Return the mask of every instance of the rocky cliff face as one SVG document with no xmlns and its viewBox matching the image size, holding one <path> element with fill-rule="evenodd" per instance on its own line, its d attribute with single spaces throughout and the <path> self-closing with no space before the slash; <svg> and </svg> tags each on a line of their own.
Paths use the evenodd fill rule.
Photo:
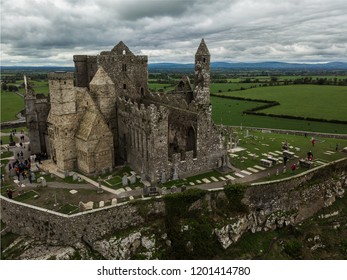
<svg viewBox="0 0 347 280">
<path fill-rule="evenodd" d="M 58 241 L 56 246 L 47 246 L 45 241 L 39 241 L 28 238 L 19 237 L 1 253 L 7 258 L 34 259 L 47 259 L 51 258 L 64 259 L 80 258 L 85 259 L 97 258 L 112 259 L 158 259 L 167 258 L 171 259 L 188 258 L 198 259 L 211 258 L 237 243 L 245 233 L 265 232 L 297 225 L 320 210 L 333 204 L 337 198 L 345 197 L 347 186 L 347 173 L 344 169 L 326 179 L 322 180 L 315 175 L 281 183 L 259 184 L 245 188 L 241 186 L 231 186 L 222 191 L 208 192 L 197 190 L 189 190 L 183 193 L 172 195 L 165 197 L 159 202 L 134 203 L 125 209 L 132 209 L 132 214 L 142 218 L 136 218 L 140 223 L 131 223 L 129 227 L 123 227 L 116 231 L 92 240 L 82 240 L 74 245 L 67 246 Z M 340 225 L 336 229 L 347 225 Z"/>
</svg>

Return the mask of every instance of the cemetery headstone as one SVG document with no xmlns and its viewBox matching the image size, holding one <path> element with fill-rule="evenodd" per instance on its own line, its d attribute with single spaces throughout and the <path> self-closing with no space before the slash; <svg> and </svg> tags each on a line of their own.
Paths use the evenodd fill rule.
<svg viewBox="0 0 347 280">
<path fill-rule="evenodd" d="M 175 165 L 174 169 L 173 180 L 177 180 L 178 178 L 177 169 Z"/>
<path fill-rule="evenodd" d="M 130 183 L 131 184 L 137 183 L 136 182 L 136 176 L 137 175 L 133 174 L 129 177 Z"/>
<path fill-rule="evenodd" d="M 47 185 L 46 179 L 43 177 L 41 177 L 41 185 L 42 187 L 46 187 Z"/>
<path fill-rule="evenodd" d="M 78 179 L 78 177 L 76 173 L 74 173 L 73 176 L 73 181 L 79 180 Z"/>
<path fill-rule="evenodd" d="M 125 174 L 122 178 L 122 184 L 123 186 L 127 186 L 128 184 L 128 178 Z"/>
<path fill-rule="evenodd" d="M 165 172 L 166 171 L 162 172 L 161 183 L 165 183 L 166 181 L 166 176 Z"/>
</svg>

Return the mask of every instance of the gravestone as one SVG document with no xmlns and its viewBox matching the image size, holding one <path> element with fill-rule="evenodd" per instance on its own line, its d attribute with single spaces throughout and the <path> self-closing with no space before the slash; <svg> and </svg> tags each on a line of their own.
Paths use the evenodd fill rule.
<svg viewBox="0 0 347 280">
<path fill-rule="evenodd" d="M 41 181 L 41 185 L 42 187 L 46 187 L 47 185 L 46 179 L 44 177 L 40 177 Z"/>
<path fill-rule="evenodd" d="M 177 191 L 177 187 L 175 185 L 171 187 L 171 193 L 176 193 Z"/>
<path fill-rule="evenodd" d="M 124 186 L 128 185 L 128 178 L 125 174 L 122 178 L 122 185 Z"/>
<path fill-rule="evenodd" d="M 76 173 L 74 173 L 73 176 L 73 181 L 79 180 L 78 179 L 78 177 Z"/>
<path fill-rule="evenodd" d="M 166 187 L 163 187 L 161 190 L 163 195 L 167 194 L 168 192 Z"/>
<path fill-rule="evenodd" d="M 176 180 L 178 179 L 177 169 L 175 165 L 174 170 L 173 178 L 171 179 Z"/>
<path fill-rule="evenodd" d="M 137 175 L 133 174 L 129 177 L 130 183 L 131 184 L 137 183 L 136 182 L 136 176 Z"/>
<path fill-rule="evenodd" d="M 116 205 L 117 203 L 117 199 L 115 198 L 113 198 L 111 202 L 111 205 Z"/>
<path fill-rule="evenodd" d="M 36 180 L 36 176 L 34 172 L 31 173 L 31 178 L 33 181 Z"/>
<path fill-rule="evenodd" d="M 104 201 L 100 201 L 99 204 L 99 208 L 105 207 L 103 206 L 105 205 Z"/>
<path fill-rule="evenodd" d="M 166 181 L 166 175 L 164 170 L 162 173 L 161 179 L 161 183 L 165 183 Z"/>
</svg>

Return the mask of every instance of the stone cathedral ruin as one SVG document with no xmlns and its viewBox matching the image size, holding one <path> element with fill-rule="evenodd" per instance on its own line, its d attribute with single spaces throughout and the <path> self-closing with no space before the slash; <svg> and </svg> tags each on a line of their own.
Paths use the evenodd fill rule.
<svg viewBox="0 0 347 280">
<path fill-rule="evenodd" d="M 191 83 L 188 77 L 183 77 L 173 91 L 165 93 L 150 93 L 148 86 L 148 56 L 134 55 L 123 42 L 118 43 L 111 51 L 103 51 L 98 56 L 77 55 L 73 57 L 75 65 L 75 73 L 61 72 L 48 73 L 49 97 L 34 93 L 29 84 L 26 84 L 26 115 L 32 153 L 46 153 L 61 171 L 77 170 L 85 174 L 98 174 L 105 168 L 112 168 L 117 165 L 126 163 L 144 178 L 153 183 L 177 178 L 199 173 L 226 165 L 228 161 L 221 135 L 212 122 L 210 98 L 210 53 L 203 39 L 195 55 L 195 69 L 194 84 Z"/>
</svg>

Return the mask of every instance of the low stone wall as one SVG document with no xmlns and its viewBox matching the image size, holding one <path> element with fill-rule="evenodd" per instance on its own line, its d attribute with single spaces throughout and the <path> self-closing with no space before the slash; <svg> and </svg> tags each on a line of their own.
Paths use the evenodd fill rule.
<svg viewBox="0 0 347 280">
<path fill-rule="evenodd" d="M 305 132 L 308 138 L 309 137 L 315 137 L 330 138 L 343 139 L 347 139 L 347 134 L 342 134 L 324 133 L 308 131 L 288 130 L 280 129 L 268 128 L 250 127 L 244 126 L 242 127 L 244 130 L 263 131 L 267 131 L 275 133 L 284 134 L 294 135 L 305 136 Z M 225 127 L 236 128 L 240 128 L 240 126 L 229 126 L 223 125 L 224 129 Z"/>
<path fill-rule="evenodd" d="M 319 167 L 290 179 L 263 183 L 256 183 L 246 189 L 243 201 L 249 208 L 249 213 L 239 214 L 226 218 L 224 224 L 214 230 L 222 246 L 226 248 L 239 239 L 242 234 L 249 230 L 253 232 L 264 230 L 269 230 L 291 224 L 295 224 L 311 216 L 320 209 L 333 203 L 336 197 L 343 196 L 347 187 L 347 158 Z M 44 241 L 50 244 L 58 244 L 73 245 L 81 241 L 91 244 L 100 239 L 109 237 L 117 231 L 144 226 L 149 226 L 148 221 L 165 218 L 165 203 L 163 198 L 151 199 L 147 201 L 140 201 L 130 202 L 93 210 L 69 216 L 11 200 L 1 196 L 1 219 L 8 226 L 8 230 L 23 235 L 27 235 Z M 210 200 L 219 200 L 224 190 L 217 190 L 206 195 L 204 199 L 211 205 L 218 205 Z M 220 209 L 211 209 L 212 212 L 222 211 Z"/>
<path fill-rule="evenodd" d="M 131 227 L 137 227 L 143 224 L 144 220 L 139 213 L 137 207 L 132 203 L 126 203 L 76 214 L 71 216 L 32 206 L 1 197 L 1 220 L 6 223 L 8 230 L 21 235 L 27 235 L 37 239 L 45 241 L 49 244 L 58 244 L 73 245 L 77 242 L 83 241 L 89 243 L 111 234 L 117 231 Z M 153 204 L 151 208 L 160 213 L 164 214 L 163 202 L 148 202 Z"/>
</svg>

